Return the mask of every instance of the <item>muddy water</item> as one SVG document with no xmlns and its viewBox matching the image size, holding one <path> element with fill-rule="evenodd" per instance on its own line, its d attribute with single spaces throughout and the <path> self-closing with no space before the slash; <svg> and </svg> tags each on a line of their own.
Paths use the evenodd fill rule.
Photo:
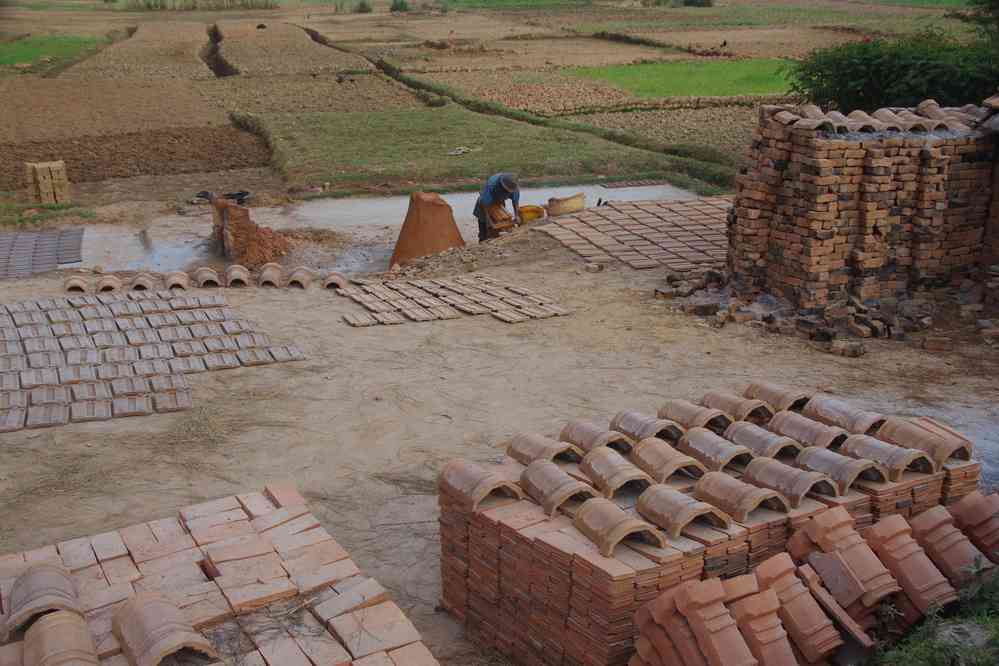
<svg viewBox="0 0 999 666">
<path fill-rule="evenodd" d="M 316 228 L 337 230 L 348 238 L 348 245 L 331 264 L 315 267 L 350 274 L 386 270 L 396 240 L 408 207 L 408 196 L 344 199 L 321 199 L 279 207 L 252 208 L 252 218 L 257 223 L 277 229 Z M 143 269 L 153 271 L 181 270 L 218 259 L 206 239 L 212 223 L 207 206 L 192 208 L 187 215 L 167 215 L 152 219 L 145 228 L 140 230 L 116 225 L 88 225 L 83 244 L 83 267 L 99 266 L 108 271 Z M 597 185 L 527 189 L 522 191 L 521 204 L 542 204 L 552 197 L 567 197 L 582 191 L 586 196 L 588 205 L 595 205 L 598 199 L 624 201 L 656 199 L 685 200 L 696 198 L 695 194 L 669 185 L 611 189 Z M 454 210 L 457 224 L 466 243 L 477 243 L 477 224 L 472 214 L 477 195 L 474 191 L 442 195 Z"/>
</svg>

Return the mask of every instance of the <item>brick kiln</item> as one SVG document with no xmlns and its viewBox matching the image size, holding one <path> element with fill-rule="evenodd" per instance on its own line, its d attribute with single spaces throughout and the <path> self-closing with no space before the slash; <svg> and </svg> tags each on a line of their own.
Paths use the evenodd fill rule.
<svg viewBox="0 0 999 666">
<path fill-rule="evenodd" d="M 728 220 L 729 268 L 740 289 L 763 290 L 786 297 L 803 311 L 819 313 L 852 295 L 865 300 L 899 295 L 918 288 L 938 286 L 970 273 L 977 264 L 999 255 L 999 183 L 994 173 L 997 156 L 995 131 L 999 128 L 999 95 L 978 106 L 943 108 L 929 99 L 913 109 L 883 108 L 872 113 L 823 113 L 817 106 L 763 106 L 750 151 L 750 166 L 737 180 L 737 196 Z"/>
</svg>

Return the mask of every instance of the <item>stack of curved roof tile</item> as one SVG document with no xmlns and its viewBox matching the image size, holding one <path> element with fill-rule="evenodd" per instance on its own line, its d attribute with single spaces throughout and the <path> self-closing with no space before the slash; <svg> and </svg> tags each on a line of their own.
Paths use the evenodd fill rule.
<svg viewBox="0 0 999 666">
<path fill-rule="evenodd" d="M 836 111 L 824 112 L 816 105 L 805 105 L 785 108 L 774 113 L 772 117 L 779 123 L 796 129 L 837 133 L 916 132 L 921 133 L 947 131 L 952 132 L 967 132 L 980 127 L 994 130 L 990 121 L 994 111 L 988 106 L 967 105 L 960 107 L 940 107 L 936 100 L 928 99 L 913 108 L 885 107 L 871 113 L 855 110 L 846 115 Z"/>
</svg>

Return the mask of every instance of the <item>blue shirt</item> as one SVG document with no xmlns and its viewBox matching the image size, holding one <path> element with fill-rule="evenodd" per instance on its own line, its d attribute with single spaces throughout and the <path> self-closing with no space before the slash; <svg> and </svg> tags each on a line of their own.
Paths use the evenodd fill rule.
<svg viewBox="0 0 999 666">
<path fill-rule="evenodd" d="M 515 212 L 519 206 L 519 188 L 510 193 L 504 188 L 501 182 L 501 178 L 509 174 L 500 173 L 489 177 L 480 193 L 479 200 L 484 208 L 498 202 L 503 203 L 508 200 L 512 200 Z"/>
</svg>

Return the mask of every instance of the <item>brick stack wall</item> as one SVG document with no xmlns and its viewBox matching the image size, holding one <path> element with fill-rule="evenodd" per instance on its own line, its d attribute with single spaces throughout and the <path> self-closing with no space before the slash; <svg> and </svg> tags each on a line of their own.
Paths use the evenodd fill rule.
<svg viewBox="0 0 999 666">
<path fill-rule="evenodd" d="M 841 134 L 784 124 L 789 115 L 783 107 L 763 106 L 750 151 L 751 168 L 737 179 L 737 194 L 728 229 L 730 271 L 740 288 L 767 291 L 785 297 L 805 311 L 818 312 L 853 295 L 865 300 L 898 295 L 919 287 L 938 285 L 968 273 L 982 258 L 987 226 L 992 226 L 993 247 L 999 249 L 996 226 L 999 207 L 990 207 L 994 198 L 995 139 L 991 135 L 969 131 L 940 134 L 899 133 Z"/>
</svg>

